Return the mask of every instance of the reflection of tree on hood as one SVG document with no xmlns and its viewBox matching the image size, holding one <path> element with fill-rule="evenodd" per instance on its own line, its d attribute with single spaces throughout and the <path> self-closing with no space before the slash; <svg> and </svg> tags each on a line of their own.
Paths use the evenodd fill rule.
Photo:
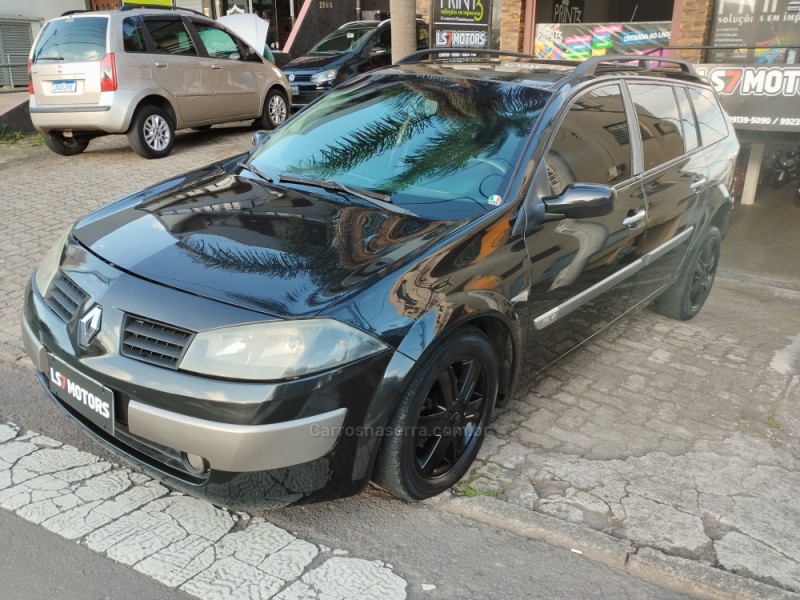
<svg viewBox="0 0 800 600">
<path fill-rule="evenodd" d="M 542 108 L 545 98 L 541 92 L 521 86 L 471 81 L 456 81 L 436 76 L 394 81 L 394 86 L 377 92 L 392 97 L 382 117 L 367 123 L 320 150 L 318 155 L 289 168 L 294 172 L 309 174 L 322 179 L 329 179 L 350 171 L 374 157 L 408 143 L 415 137 L 424 137 L 424 142 L 392 165 L 399 172 L 383 183 L 383 190 L 390 193 L 404 190 L 425 179 L 432 179 L 456 173 L 470 160 L 499 153 L 511 135 L 521 137 L 527 135 L 534 119 L 534 113 Z"/>
</svg>

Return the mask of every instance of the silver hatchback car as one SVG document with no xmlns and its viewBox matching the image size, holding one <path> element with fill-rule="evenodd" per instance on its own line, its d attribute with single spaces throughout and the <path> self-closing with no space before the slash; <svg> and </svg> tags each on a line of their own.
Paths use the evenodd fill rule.
<svg viewBox="0 0 800 600">
<path fill-rule="evenodd" d="M 137 9 L 112 12 L 89 12 L 65 15 L 47 22 L 38 35 L 29 57 L 30 81 L 30 112 L 34 127 L 43 133 L 46 145 L 57 154 L 71 155 L 83 152 L 92 138 L 105 134 L 126 133 L 133 150 L 144 158 L 159 158 L 168 155 L 173 146 L 177 128 L 205 129 L 216 123 L 254 119 L 260 127 L 272 129 L 286 119 L 291 101 L 289 84 L 282 72 L 240 38 L 220 24 L 197 13 L 179 10 Z"/>
</svg>

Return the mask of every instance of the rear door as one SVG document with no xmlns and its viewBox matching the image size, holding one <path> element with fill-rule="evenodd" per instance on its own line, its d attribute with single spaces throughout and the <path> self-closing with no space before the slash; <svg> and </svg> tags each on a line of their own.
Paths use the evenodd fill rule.
<svg viewBox="0 0 800 600">
<path fill-rule="evenodd" d="M 628 87 L 638 123 L 643 157 L 642 185 L 647 204 L 648 214 L 644 242 L 642 250 L 646 265 L 638 273 L 632 299 L 633 304 L 645 301 L 665 286 L 679 269 L 693 236 L 698 208 L 702 204 L 707 188 L 707 170 L 705 158 L 699 142 L 695 117 L 683 87 L 660 82 L 629 83 Z"/>
<path fill-rule="evenodd" d="M 182 18 L 176 15 L 144 16 L 143 21 L 151 42 L 151 54 L 156 78 L 160 86 L 173 96 L 178 107 L 181 124 L 186 125 L 200 121 L 212 119 L 214 115 L 214 86 L 210 61 L 200 57 L 195 44 Z"/>
<path fill-rule="evenodd" d="M 48 22 L 38 37 L 31 55 L 31 74 L 36 105 L 45 106 L 69 105 L 78 104 L 87 105 L 98 104 L 101 98 L 100 63 L 107 53 L 109 17 L 104 15 L 67 17 Z"/>
<path fill-rule="evenodd" d="M 263 62 L 255 55 L 245 55 L 246 44 L 238 41 L 226 31 L 216 25 L 199 20 L 192 20 L 199 40 L 208 56 L 208 62 L 212 71 L 215 97 L 215 118 L 253 117 L 261 113 L 260 80 L 257 69 L 263 68 Z"/>
</svg>

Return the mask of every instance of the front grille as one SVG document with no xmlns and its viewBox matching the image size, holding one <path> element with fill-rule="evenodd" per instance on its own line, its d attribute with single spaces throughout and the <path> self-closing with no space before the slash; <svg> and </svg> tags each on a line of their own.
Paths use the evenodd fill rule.
<svg viewBox="0 0 800 600">
<path fill-rule="evenodd" d="M 294 78 L 290 83 L 301 82 L 307 82 L 311 80 L 312 75 L 311 73 L 305 74 L 303 74 L 295 73 Z"/>
<path fill-rule="evenodd" d="M 51 284 L 45 297 L 45 301 L 49 308 L 55 312 L 57 316 L 65 322 L 69 322 L 75 315 L 78 309 L 86 299 L 87 294 L 61 271 L 59 271 Z"/>
<path fill-rule="evenodd" d="M 123 327 L 121 354 L 151 364 L 172 369 L 176 369 L 194 334 L 192 332 L 140 317 L 126 314 Z"/>
</svg>

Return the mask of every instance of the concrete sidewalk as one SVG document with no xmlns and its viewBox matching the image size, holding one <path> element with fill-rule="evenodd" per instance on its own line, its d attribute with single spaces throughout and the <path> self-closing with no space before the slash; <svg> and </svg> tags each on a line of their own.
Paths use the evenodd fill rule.
<svg viewBox="0 0 800 600">
<path fill-rule="evenodd" d="M 567 358 L 500 414 L 474 468 L 458 488 L 462 497 L 439 499 L 443 508 L 518 530 L 526 517 L 559 520 L 567 532 L 548 541 L 577 548 L 594 535 L 605 536 L 624 562 L 678 581 L 695 581 L 694 592 L 709 597 L 788 597 L 800 589 L 800 338 L 800 293 L 794 285 L 777 281 L 779 271 L 762 280 L 739 264 L 723 264 L 735 276 L 719 278 L 706 306 L 694 321 L 674 322 L 645 309 Z M 0 152 L 5 217 L 0 228 L 0 360 L 25 362 L 18 331 L 23 289 L 36 263 L 60 230 L 77 217 L 107 201 L 171 175 L 249 149 L 251 130 L 228 126 L 201 133 L 182 133 L 171 156 L 152 162 L 138 158 L 119 135 L 93 141 L 86 153 L 65 159 L 29 142 L 7 146 Z M 659 571 L 652 566 L 660 557 L 670 559 L 669 569 Z M 719 585 L 704 584 L 711 572 L 721 574 Z"/>
</svg>

